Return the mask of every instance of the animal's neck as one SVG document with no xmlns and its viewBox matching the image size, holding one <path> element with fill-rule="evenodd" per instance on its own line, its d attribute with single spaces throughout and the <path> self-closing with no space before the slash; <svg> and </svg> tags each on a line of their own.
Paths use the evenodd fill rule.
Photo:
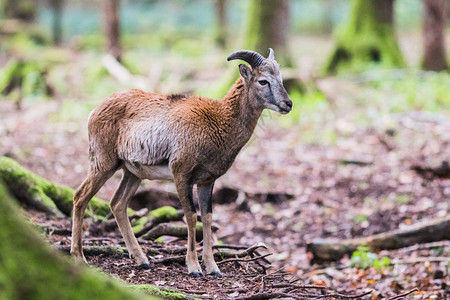
<svg viewBox="0 0 450 300">
<path fill-rule="evenodd" d="M 227 110 L 227 115 L 234 124 L 233 133 L 235 137 L 245 144 L 251 136 L 255 128 L 263 109 L 260 107 L 255 106 L 254 101 L 248 97 L 250 96 L 246 87 L 243 83 L 241 76 L 231 88 L 223 99 L 223 107 Z"/>
</svg>

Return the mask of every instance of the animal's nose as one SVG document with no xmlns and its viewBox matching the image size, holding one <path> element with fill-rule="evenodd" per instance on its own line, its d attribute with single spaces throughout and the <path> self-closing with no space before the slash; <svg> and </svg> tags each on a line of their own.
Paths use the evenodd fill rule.
<svg viewBox="0 0 450 300">
<path fill-rule="evenodd" d="M 291 100 L 287 101 L 285 101 L 286 106 L 287 106 L 290 108 L 288 109 L 292 109 L 293 104 Z"/>
</svg>

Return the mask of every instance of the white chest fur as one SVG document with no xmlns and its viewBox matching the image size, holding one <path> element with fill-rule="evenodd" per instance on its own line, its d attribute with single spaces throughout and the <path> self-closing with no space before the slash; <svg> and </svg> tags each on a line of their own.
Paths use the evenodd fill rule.
<svg viewBox="0 0 450 300">
<path fill-rule="evenodd" d="M 141 179 L 158 180 L 173 180 L 173 176 L 171 171 L 168 165 L 162 165 L 158 166 L 151 165 L 147 165 L 136 163 L 125 162 L 125 167 L 132 173 Z"/>
</svg>

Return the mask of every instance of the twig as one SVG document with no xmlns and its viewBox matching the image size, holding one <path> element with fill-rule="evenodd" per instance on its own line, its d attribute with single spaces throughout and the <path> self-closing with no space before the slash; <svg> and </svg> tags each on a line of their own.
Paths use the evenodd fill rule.
<svg viewBox="0 0 450 300">
<path fill-rule="evenodd" d="M 248 246 L 240 245 L 223 244 L 221 245 L 213 245 L 212 248 L 215 249 L 225 249 L 240 250 L 244 250 L 249 248 Z"/>
<path fill-rule="evenodd" d="M 248 296 L 240 297 L 234 299 L 239 300 L 261 300 L 279 298 L 286 298 L 301 299 L 305 299 L 305 297 L 309 297 L 313 296 L 314 297 L 316 295 L 307 295 L 301 296 L 280 292 L 262 292 L 264 293 L 259 293 Z"/>
<path fill-rule="evenodd" d="M 274 284 L 268 287 L 273 288 L 279 288 L 292 287 L 298 289 L 298 288 L 309 289 L 323 289 L 327 288 L 325 286 L 315 285 L 304 285 L 285 283 L 282 283 L 278 284 Z"/>
<path fill-rule="evenodd" d="M 360 294 L 354 295 L 349 295 L 337 293 L 335 293 L 324 295 L 318 296 L 314 299 L 320 299 L 328 297 L 339 297 L 351 299 L 355 299 L 360 298 L 364 296 L 368 295 L 372 293 L 372 290 L 370 290 L 368 291 Z"/>
<path fill-rule="evenodd" d="M 450 262 L 450 257 L 414 257 L 416 258 L 411 258 L 402 260 L 400 259 L 396 259 L 391 262 L 391 264 L 395 265 L 396 264 L 410 264 L 428 262 Z"/>
<path fill-rule="evenodd" d="M 273 254 L 274 253 L 269 253 L 261 256 L 257 256 L 249 259 L 236 258 L 232 258 L 217 262 L 217 264 L 221 264 L 231 262 L 248 262 L 257 260 L 262 259 Z"/>
<path fill-rule="evenodd" d="M 388 298 L 387 300 L 390 300 L 399 299 L 408 295 L 414 292 L 418 291 L 418 288 L 415 288 L 413 289 L 408 292 L 398 295 Z"/>
<path fill-rule="evenodd" d="M 432 248 L 437 247 L 443 247 L 450 246 L 450 241 L 446 240 L 442 241 L 441 241 L 426 243 L 413 245 L 408 247 L 405 247 L 397 250 L 402 253 L 406 252 L 410 252 L 420 250 Z"/>
</svg>

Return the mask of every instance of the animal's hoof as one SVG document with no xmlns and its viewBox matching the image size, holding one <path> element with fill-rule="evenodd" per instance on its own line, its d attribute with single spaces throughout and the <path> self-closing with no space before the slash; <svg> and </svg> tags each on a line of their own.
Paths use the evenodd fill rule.
<svg viewBox="0 0 450 300">
<path fill-rule="evenodd" d="M 216 270 L 218 271 L 214 271 L 208 274 L 209 275 L 213 276 L 222 277 L 223 275 L 220 271 Z"/>
<path fill-rule="evenodd" d="M 203 276 L 203 274 L 200 270 L 199 272 L 196 271 L 194 272 L 189 273 L 189 276 L 194 277 L 199 277 Z"/>
<path fill-rule="evenodd" d="M 144 263 L 140 265 L 139 268 L 145 270 L 146 270 L 150 269 L 150 267 L 149 263 Z"/>
</svg>

